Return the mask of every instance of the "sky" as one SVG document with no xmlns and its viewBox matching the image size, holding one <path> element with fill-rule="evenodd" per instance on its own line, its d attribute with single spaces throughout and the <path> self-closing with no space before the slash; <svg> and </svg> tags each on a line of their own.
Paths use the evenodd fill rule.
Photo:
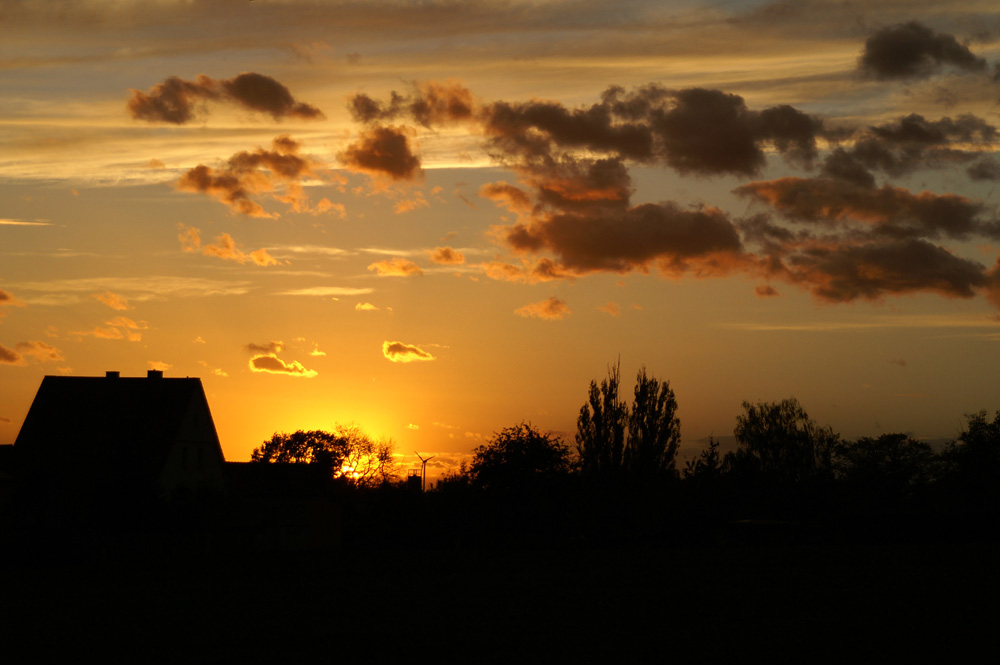
<svg viewBox="0 0 1000 665">
<path fill-rule="evenodd" d="M 0 441 L 12 444 L 44 374 L 143 376 L 148 369 L 202 378 L 227 460 L 243 460 L 272 433 L 356 423 L 374 437 L 394 440 L 404 470 L 430 454 L 429 475 L 445 473 L 498 430 L 526 420 L 570 444 L 589 384 L 620 362 L 625 399 L 641 366 L 675 390 L 685 455 L 697 452 L 709 436 L 730 437 L 742 403 L 797 398 L 813 419 L 847 438 L 902 431 L 923 439 L 955 438 L 968 414 L 1000 404 L 1000 196 L 1000 9 L 995 2 L 704 1 L 465 0 L 364 2 L 304 0 L 7 0 L 0 7 Z"/>
</svg>

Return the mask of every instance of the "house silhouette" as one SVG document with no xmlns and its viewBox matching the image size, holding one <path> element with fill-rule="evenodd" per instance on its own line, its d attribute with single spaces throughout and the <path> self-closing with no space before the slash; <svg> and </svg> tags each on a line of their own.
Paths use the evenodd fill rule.
<svg viewBox="0 0 1000 665">
<path fill-rule="evenodd" d="M 197 378 L 164 378 L 161 371 L 150 370 L 146 377 L 123 378 L 115 371 L 100 377 L 45 376 L 14 444 L 18 476 L 21 486 L 33 488 L 32 494 L 47 492 L 66 501 L 99 494 L 109 499 L 126 501 L 137 498 L 168 498 L 179 492 L 217 491 L 224 489 L 226 477 L 224 458 L 201 381 Z"/>
</svg>

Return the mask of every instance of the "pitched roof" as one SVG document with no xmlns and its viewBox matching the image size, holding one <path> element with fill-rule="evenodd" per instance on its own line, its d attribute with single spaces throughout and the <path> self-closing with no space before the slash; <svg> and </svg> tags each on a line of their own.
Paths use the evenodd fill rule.
<svg viewBox="0 0 1000 665">
<path fill-rule="evenodd" d="M 189 433 L 191 418 L 208 421 L 197 423 L 202 439 L 218 448 L 219 444 L 200 378 L 162 378 L 161 372 L 150 372 L 146 378 L 123 378 L 110 371 L 106 377 L 45 376 L 15 442 L 21 468 L 28 472 L 71 473 L 102 471 L 99 475 L 119 475 L 123 472 L 137 473 L 148 479 L 160 474 L 172 446 L 183 432 Z"/>
</svg>

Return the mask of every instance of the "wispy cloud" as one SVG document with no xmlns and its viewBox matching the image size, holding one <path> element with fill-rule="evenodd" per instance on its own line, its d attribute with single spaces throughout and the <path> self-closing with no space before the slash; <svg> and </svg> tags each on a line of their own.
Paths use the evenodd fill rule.
<svg viewBox="0 0 1000 665">
<path fill-rule="evenodd" d="M 16 226 L 37 227 L 52 226 L 52 224 L 46 221 L 30 221 L 6 218 L 0 218 L 0 226 Z"/>
<path fill-rule="evenodd" d="M 315 287 L 308 287 L 300 289 L 295 289 L 278 292 L 278 295 L 327 297 L 364 295 L 374 292 L 373 288 L 338 287 L 334 286 L 319 286 Z"/>
<path fill-rule="evenodd" d="M 515 314 L 528 318 L 540 318 L 546 320 L 557 320 L 562 319 L 569 315 L 571 312 L 566 302 L 554 296 L 542 301 L 528 304 L 515 310 Z"/>
</svg>

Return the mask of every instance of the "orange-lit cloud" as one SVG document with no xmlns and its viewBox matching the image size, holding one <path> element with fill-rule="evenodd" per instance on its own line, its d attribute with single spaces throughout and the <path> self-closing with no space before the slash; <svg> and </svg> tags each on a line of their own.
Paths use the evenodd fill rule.
<svg viewBox="0 0 1000 665">
<path fill-rule="evenodd" d="M 227 205 L 231 210 L 251 217 L 272 218 L 278 215 L 266 211 L 252 196 L 256 194 L 272 192 L 284 186 L 286 193 L 272 194 L 273 198 L 291 204 L 294 209 L 308 208 L 308 201 L 303 199 L 302 191 L 297 182 L 312 177 L 324 175 L 324 169 L 315 159 L 300 155 L 300 144 L 285 134 L 273 139 L 271 150 L 259 148 L 252 152 L 242 151 L 231 156 L 220 170 L 200 164 L 183 174 L 177 184 L 178 190 L 206 194 Z"/>
<path fill-rule="evenodd" d="M 101 293 L 93 294 L 92 297 L 106 305 L 112 309 L 122 311 L 131 309 L 126 298 L 119 294 L 108 291 Z"/>
<path fill-rule="evenodd" d="M 619 316 L 621 312 L 621 308 L 619 304 L 615 302 L 609 302 L 605 304 L 598 307 L 597 309 L 610 315 L 611 316 L 615 317 Z"/>
<path fill-rule="evenodd" d="M 228 101 L 246 109 L 269 114 L 276 120 L 288 117 L 302 119 L 321 119 L 325 117 L 320 110 L 308 104 L 296 101 L 286 87 L 271 77 L 252 72 L 245 72 L 231 79 L 213 79 L 202 74 L 191 82 L 172 75 L 146 92 L 134 90 L 126 106 L 133 118 L 147 121 L 183 124 L 195 120 L 198 112 L 210 101 Z"/>
<path fill-rule="evenodd" d="M 436 263 L 448 265 L 459 265 L 465 263 L 465 258 L 463 254 L 449 246 L 437 247 L 430 253 L 431 260 Z"/>
<path fill-rule="evenodd" d="M 778 291 L 770 285 L 758 285 L 755 289 L 755 293 L 760 297 L 774 297 L 779 295 Z"/>
<path fill-rule="evenodd" d="M 546 320 L 558 320 L 567 317 L 571 312 L 566 303 L 554 296 L 545 300 L 529 304 L 519 308 L 514 311 L 517 315 L 528 318 L 540 318 Z"/>
<path fill-rule="evenodd" d="M 165 372 L 172 368 L 172 365 L 163 361 L 148 361 L 148 369 L 158 371 Z"/>
<path fill-rule="evenodd" d="M 199 229 L 179 223 L 180 232 L 178 237 L 185 252 L 196 252 L 200 250 L 202 254 L 236 262 L 241 264 L 250 263 L 261 266 L 279 265 L 279 261 L 273 258 L 265 249 L 261 249 L 246 253 L 238 248 L 233 238 L 227 233 L 223 233 L 217 236 L 214 243 L 202 246 Z"/>
<path fill-rule="evenodd" d="M 388 127 L 375 127 L 361 132 L 359 139 L 338 156 L 339 161 L 350 170 L 370 175 L 379 178 L 387 178 L 391 181 L 413 181 L 423 176 L 419 158 L 413 152 L 409 142 L 410 132 L 404 128 Z"/>
<path fill-rule="evenodd" d="M 403 277 L 423 275 L 423 270 L 415 263 L 407 259 L 396 257 L 396 258 L 379 261 L 368 265 L 366 269 L 375 271 L 380 277 L 395 276 L 401 276 Z"/>
<path fill-rule="evenodd" d="M 531 199 L 527 192 L 520 188 L 503 181 L 499 181 L 482 185 L 479 190 L 479 196 L 491 200 L 498 205 L 514 213 L 529 213 L 533 207 Z"/>
<path fill-rule="evenodd" d="M 358 303 L 354 306 L 356 311 L 378 311 L 379 309 L 378 307 L 368 302 Z"/>
<path fill-rule="evenodd" d="M 429 203 L 426 199 L 422 192 L 418 191 L 410 198 L 399 201 L 395 204 L 393 209 L 396 214 L 401 214 L 415 210 L 420 208 L 429 207 Z"/>
<path fill-rule="evenodd" d="M 127 317 L 119 316 L 105 323 L 106 327 L 96 327 L 90 331 L 72 331 L 68 334 L 78 337 L 91 336 L 101 339 L 115 340 L 126 339 L 133 342 L 142 341 L 142 335 L 140 331 L 148 329 L 148 325 L 145 320 L 137 322 Z"/>
<path fill-rule="evenodd" d="M 23 356 L 29 356 L 43 362 L 63 361 L 65 359 L 62 353 L 58 348 L 41 341 L 28 341 L 16 344 L 16 350 Z"/>
<path fill-rule="evenodd" d="M 248 365 L 252 372 L 258 373 L 262 372 L 264 373 L 281 374 L 292 376 L 310 378 L 319 374 L 315 370 L 307 369 L 298 361 L 294 361 L 287 363 L 272 353 L 254 355 L 249 361 Z"/>
<path fill-rule="evenodd" d="M 428 352 L 423 350 L 416 346 L 407 344 L 397 341 L 384 341 L 382 348 L 383 354 L 385 358 L 393 362 L 402 363 L 406 363 L 418 361 L 430 361 L 435 360 L 435 356 Z"/>
</svg>

